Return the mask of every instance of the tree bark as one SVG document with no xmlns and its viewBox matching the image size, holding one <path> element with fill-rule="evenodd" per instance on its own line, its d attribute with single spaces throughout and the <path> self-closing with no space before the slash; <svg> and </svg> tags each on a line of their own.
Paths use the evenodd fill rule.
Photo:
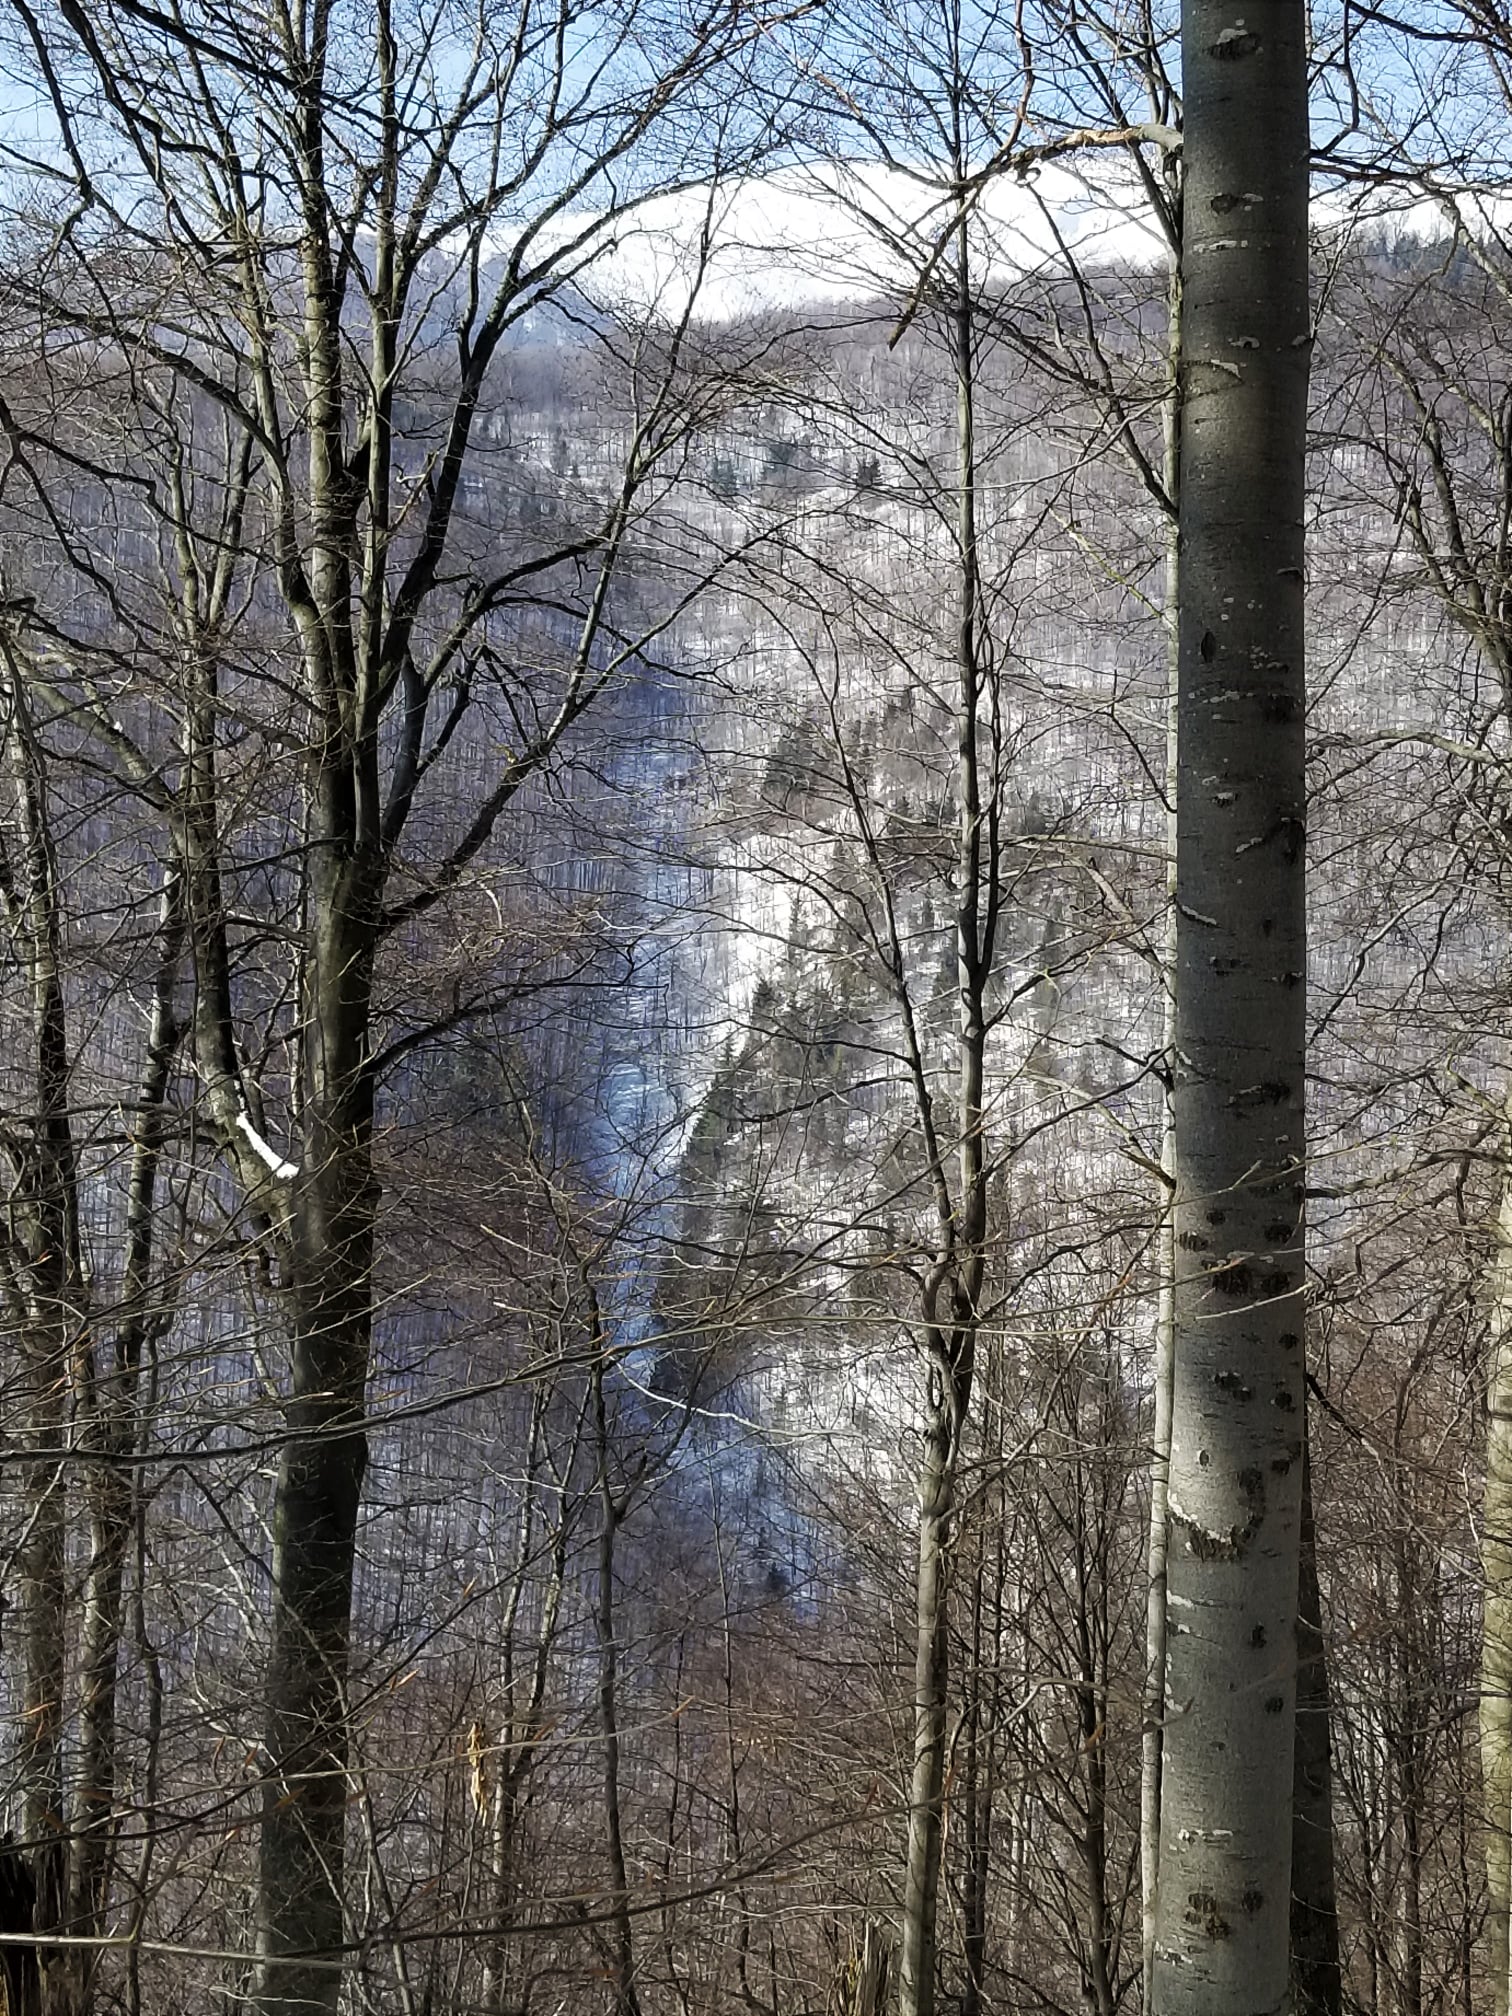
<svg viewBox="0 0 1512 2016">
<path fill-rule="evenodd" d="M 999 1645 L 988 1639 L 985 1628 L 988 1531 L 985 1522 L 978 1541 L 972 1592 L 971 1650 L 972 1663 L 963 1720 L 965 1853 L 963 1928 L 964 1987 L 961 1999 L 961 2016 L 981 2016 L 985 1994 L 996 1753 L 996 1682 Z"/>
<path fill-rule="evenodd" d="M 635 1948 L 624 1841 L 620 1772 L 621 1757 L 618 1712 L 618 1648 L 615 1630 L 615 1558 L 617 1535 L 626 1509 L 624 1499 L 614 1492 L 610 1469 L 609 1431 L 604 1390 L 604 1356 L 608 1341 L 593 1298 L 593 1330 L 596 1353 L 592 1379 L 597 1459 L 597 1488 L 600 1515 L 597 1548 L 596 1634 L 599 1666 L 597 1694 L 602 1756 L 602 1786 L 606 1849 L 611 1885 L 612 1975 L 616 2016 L 640 2016 Z"/>
<path fill-rule="evenodd" d="M 578 1459 L 590 1397 L 585 1394 L 564 1459 L 553 1468 L 557 1512 L 547 1548 L 547 1576 L 541 1609 L 523 1681 L 517 1669 L 516 1633 L 522 1598 L 533 1564 L 541 1488 L 540 1471 L 546 1464 L 547 1416 L 554 1390 L 544 1378 L 533 1397 L 517 1549 L 501 1633 L 503 1648 L 503 1708 L 494 1768 L 486 1854 L 487 1879 L 493 1935 L 485 1946 L 481 1997 L 483 2016 L 504 2016 L 510 1972 L 510 1930 L 516 1915 L 521 1832 L 543 1733 L 543 1709 L 567 1575 L 568 1545 L 574 1522 L 569 1484 Z"/>
<path fill-rule="evenodd" d="M 266 1683 L 265 1783 L 259 1865 L 257 1957 L 252 2004 L 257 2011 L 336 2010 L 341 1975 L 347 1782 L 346 1689 L 356 1528 L 366 1456 L 363 1412 L 371 1328 L 371 1272 L 377 1191 L 372 1165 L 373 1089 L 367 1043 L 373 949 L 376 942 L 376 881 L 359 839 L 328 829 L 311 865 L 312 956 L 307 967 L 302 1083 L 303 1163 L 295 1180 L 287 1269 L 291 1318 L 291 1379 L 273 1509 L 273 1615 Z"/>
<path fill-rule="evenodd" d="M 24 1037 L 34 1108 L 22 1128 L 6 1127 L 3 1138 L 12 1173 L 4 1248 L 6 1285 L 15 1308 L 20 1348 L 20 1447 L 24 1455 L 24 1526 L 16 1557 L 24 1651 L 18 1771 L 34 1930 L 38 1933 L 35 1977 L 26 1969 L 25 1992 L 40 1991 L 39 2010 L 66 2012 L 72 1985 L 67 1955 L 39 1936 L 63 1927 L 68 1906 L 63 1744 L 69 1601 L 67 1561 L 67 1460 L 70 1400 L 87 1345 L 87 1293 L 81 1240 L 77 1159 L 71 1115 L 71 1062 L 62 966 L 63 936 L 44 756 L 34 731 L 23 668 L 8 638 L 3 647 L 4 750 L 14 799 L 16 860 L 0 848 L 0 889 L 28 996 Z"/>
<path fill-rule="evenodd" d="M 988 1220 L 985 1113 L 986 989 L 993 962 L 997 920 L 1001 744 L 982 603 L 977 517 L 978 466 L 975 440 L 976 304 L 971 281 L 963 160 L 957 159 L 959 219 L 956 229 L 951 332 L 957 396 L 957 761 L 956 1057 L 958 1125 L 955 1195 L 937 1136 L 917 1033 L 905 1008 L 906 1038 L 934 1194 L 938 1244 L 922 1297 L 922 1326 L 929 1355 L 928 1390 L 919 1486 L 919 1535 L 915 1607 L 914 1728 L 900 1959 L 899 2016 L 933 2016 L 949 1681 L 948 1599 L 957 1473 L 972 1393 Z M 983 741 L 991 751 L 984 770 Z"/>
<path fill-rule="evenodd" d="M 915 1593 L 916 1635 L 914 1682 L 915 1749 L 910 1794 L 902 1944 L 901 2009 L 904 2016 L 928 2016 L 934 2004 L 948 1676 L 947 1572 L 957 1441 L 948 1399 L 938 1389 L 926 1430 L 920 1481 L 920 1521 Z"/>
<path fill-rule="evenodd" d="M 1108 1893 L 1108 1842 L 1107 1723 L 1108 1703 L 1107 1520 L 1089 1516 L 1089 1503 L 1097 1505 L 1097 1478 L 1079 1456 L 1073 1467 L 1074 1508 L 1074 1624 L 1077 1659 L 1077 1702 L 1080 1740 L 1079 1749 L 1084 1786 L 1080 1846 L 1084 1872 L 1087 1915 L 1083 1942 L 1087 1984 L 1084 1993 L 1098 2016 L 1115 2016 L 1117 1999 L 1114 1976 L 1114 1916 Z"/>
<path fill-rule="evenodd" d="M 1146 1650 L 1140 1797 L 1142 1995 L 1145 2008 L 1151 2007 L 1159 1864 L 1161 1762 L 1164 1718 L 1167 1629 L 1167 1576 L 1176 1257 L 1173 1194 L 1175 1163 L 1172 1092 L 1175 1057 L 1177 715 L 1179 692 L 1179 545 L 1177 524 L 1172 518 L 1166 534 L 1164 612 L 1167 635 L 1166 753 L 1167 849 L 1164 967 L 1162 1175 L 1157 1243 L 1158 1290 L 1154 1347 L 1149 1531 L 1147 1545 Z M 1163 480 L 1168 501 L 1176 509 L 1180 492 L 1181 271 L 1179 254 L 1173 256 L 1168 288 L 1167 356 L 1170 379 L 1164 414 Z"/>
<path fill-rule="evenodd" d="M 125 1571 L 138 1516 L 133 1484 L 122 1464 L 139 1442 L 138 1387 L 143 1354 L 164 1317 L 152 1304 L 156 1234 L 156 1191 L 166 1132 L 166 1094 L 181 1033 L 174 1003 L 185 934 L 181 873 L 175 861 L 165 875 L 160 908 L 159 956 L 142 1078 L 138 1089 L 126 1202 L 125 1259 L 121 1280 L 121 1313 L 105 1368 L 95 1365 L 92 1349 L 86 1362 L 87 1382 L 80 1396 L 80 1444 L 90 1459 L 83 1481 L 89 1520 L 89 1560 L 83 1583 L 79 1655 L 77 1764 L 75 1768 L 68 1882 L 68 1924 L 75 1935 L 100 1938 L 106 1930 L 116 1783 L 116 1709 L 124 1611 Z M 68 1955 L 75 2004 L 88 2009 L 99 1953 L 85 1948 Z"/>
<path fill-rule="evenodd" d="M 1245 22 L 1217 0 L 1188 0 L 1183 12 L 1185 151 L 1175 1135 L 1177 1244 L 1167 1648 L 1154 2008 L 1163 2016 L 1256 2016 L 1289 2003 L 1290 1801 L 1274 1791 L 1292 1776 L 1304 1388 L 1302 1307 L 1305 993 L 1302 530 L 1308 357 L 1306 16 L 1300 0 L 1278 0 Z"/>
<path fill-rule="evenodd" d="M 1341 2016 L 1342 1992 L 1333 1833 L 1330 1688 L 1317 1563 L 1309 1439 L 1305 1435 L 1300 1540 L 1300 1572 L 1297 1634 L 1298 1672 L 1293 1797 L 1291 1941 L 1296 2016 Z"/>
<path fill-rule="evenodd" d="M 1504 1176 L 1496 1227 L 1496 1248 L 1487 1282 L 1488 1350 L 1485 1487 L 1483 1496 L 1481 1562 L 1484 1582 L 1479 1722 L 1488 1896 L 1486 1934 L 1494 2016 L 1508 2016 L 1512 1960 L 1512 1176 Z M 1508 1127 L 1512 1139 L 1512 1100 L 1508 1103 Z"/>
</svg>

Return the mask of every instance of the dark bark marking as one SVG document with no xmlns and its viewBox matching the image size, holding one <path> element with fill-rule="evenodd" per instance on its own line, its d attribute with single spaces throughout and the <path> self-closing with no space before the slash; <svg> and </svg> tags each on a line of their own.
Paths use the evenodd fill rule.
<svg viewBox="0 0 1512 2016">
<path fill-rule="evenodd" d="M 1173 1514 L 1174 1523 L 1185 1528 L 1188 1549 L 1197 1560 L 1207 1562 L 1234 1562 L 1240 1559 L 1244 1550 L 1236 1536 L 1243 1529 L 1232 1529 L 1229 1536 L 1209 1534 L 1186 1516 Z"/>
<path fill-rule="evenodd" d="M 1251 30 L 1232 28 L 1224 31 L 1209 48 L 1209 54 L 1214 60 L 1227 62 L 1238 61 L 1254 53 L 1260 46 L 1260 37 Z"/>
<path fill-rule="evenodd" d="M 1236 1399 L 1246 1401 L 1253 1397 L 1253 1389 L 1247 1385 L 1232 1371 L 1225 1370 L 1215 1376 L 1215 1384 L 1219 1390 Z"/>
<path fill-rule="evenodd" d="M 1276 1080 L 1245 1087 L 1235 1092 L 1229 1100 L 1230 1109 L 1239 1113 L 1285 1104 L 1291 1095 L 1289 1087 L 1286 1083 Z"/>
<path fill-rule="evenodd" d="M 1252 1630 L 1250 1642 L 1253 1649 L 1265 1649 L 1267 1642 L 1266 1631 L 1263 1623 L 1257 1623 Z"/>
<path fill-rule="evenodd" d="M 1294 1411 L 1295 1405 L 1294 1397 L 1288 1389 L 1283 1388 L 1276 1391 L 1273 1400 L 1273 1405 L 1283 1411 Z"/>
<path fill-rule="evenodd" d="M 1186 1250 L 1196 1252 L 1209 1250 L 1210 1241 L 1202 1235 L 1189 1231 L 1185 1231 L 1178 1236 L 1178 1245 Z"/>
<path fill-rule="evenodd" d="M 1265 1705 L 1265 1712 L 1269 1715 L 1280 1715 L 1285 1707 L 1284 1697 L 1275 1694 L 1267 1699 Z"/>
<path fill-rule="evenodd" d="M 1216 1940 L 1228 1937 L 1231 1931 L 1229 1924 L 1222 1916 L 1216 1899 L 1211 1893 L 1202 1891 L 1189 1892 L 1187 1917 L 1189 1924 L 1200 1925 L 1208 1937 Z"/>
<path fill-rule="evenodd" d="M 1237 1481 L 1250 1507 L 1249 1515 L 1242 1525 L 1231 1527 L 1226 1535 L 1209 1532 L 1188 1516 L 1173 1510 L 1173 1523 L 1185 1529 L 1188 1549 L 1196 1559 L 1207 1562 L 1236 1562 L 1242 1559 L 1261 1526 L 1265 1511 L 1265 1484 L 1263 1472 L 1254 1468 L 1247 1468 L 1239 1473 Z"/>
<path fill-rule="evenodd" d="M 1213 1286 L 1220 1292 L 1239 1298 L 1249 1298 L 1253 1291 L 1253 1276 L 1248 1266 L 1242 1262 L 1234 1261 L 1214 1271 L 1210 1277 Z"/>
<path fill-rule="evenodd" d="M 1280 1220 L 1273 1220 L 1264 1227 L 1264 1236 L 1268 1243 L 1283 1244 L 1291 1239 L 1296 1228 L 1291 1221 Z"/>
<path fill-rule="evenodd" d="M 1205 630 L 1200 641 L 1200 654 L 1203 661 L 1211 663 L 1216 655 L 1217 646 L 1214 634 L 1209 630 Z"/>
</svg>

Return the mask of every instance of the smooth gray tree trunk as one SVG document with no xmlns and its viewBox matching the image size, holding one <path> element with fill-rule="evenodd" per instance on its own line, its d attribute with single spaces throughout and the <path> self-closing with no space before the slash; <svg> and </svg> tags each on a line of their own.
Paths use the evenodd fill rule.
<svg viewBox="0 0 1512 2016">
<path fill-rule="evenodd" d="M 1304 1405 L 1303 1214 L 1305 995 L 1303 509 L 1308 358 L 1306 12 L 1300 0 L 1272 0 L 1239 16 L 1224 0 L 1187 0 L 1183 12 L 1185 144 L 1175 1126 L 1177 1274 L 1169 1511 L 1167 1670 L 1153 2004 L 1159 2016 L 1267 2016 L 1290 2003 L 1291 1799 L 1293 1742 Z"/>
</svg>

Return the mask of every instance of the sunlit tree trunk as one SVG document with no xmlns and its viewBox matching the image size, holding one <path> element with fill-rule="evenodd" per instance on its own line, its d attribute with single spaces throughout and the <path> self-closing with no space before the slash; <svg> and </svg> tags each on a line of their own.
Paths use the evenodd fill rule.
<svg viewBox="0 0 1512 2016">
<path fill-rule="evenodd" d="M 1184 166 L 1179 749 L 1175 1102 L 1177 1279 L 1169 1505 L 1168 1616 L 1154 2006 L 1160 2016 L 1257 2016 L 1288 2005 L 1291 1832 L 1293 1738 L 1304 1396 L 1302 1281 L 1305 1030 L 1303 504 L 1308 355 L 1306 14 L 1300 0 L 1278 0 L 1241 20 L 1219 0 L 1188 0 L 1183 12 Z"/>
<path fill-rule="evenodd" d="M 1487 1869 L 1487 1942 L 1494 2016 L 1507 2016 L 1512 1968 L 1512 1178 L 1504 1177 L 1496 1228 L 1496 1248 L 1487 1284 L 1488 1352 L 1485 1486 L 1483 1503 L 1481 1560 L 1484 1584 L 1479 1723 Z"/>
</svg>

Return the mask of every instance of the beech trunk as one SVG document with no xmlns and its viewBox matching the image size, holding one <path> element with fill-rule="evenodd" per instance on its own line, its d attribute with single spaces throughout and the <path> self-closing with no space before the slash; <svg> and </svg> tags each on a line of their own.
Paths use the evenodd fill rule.
<svg viewBox="0 0 1512 2016">
<path fill-rule="evenodd" d="M 1291 1800 L 1276 1791 L 1292 1779 L 1304 1404 L 1302 1299 L 1305 1015 L 1303 505 L 1308 356 L 1306 14 L 1300 0 L 1278 0 L 1241 18 L 1219 0 L 1188 0 L 1182 13 L 1185 116 L 1178 737 L 1177 989 L 1174 1106 L 1177 1265 L 1169 1509 L 1167 1665 L 1153 2002 L 1159 2016 L 1250 2016 L 1284 2009 L 1290 2001 Z"/>
</svg>

